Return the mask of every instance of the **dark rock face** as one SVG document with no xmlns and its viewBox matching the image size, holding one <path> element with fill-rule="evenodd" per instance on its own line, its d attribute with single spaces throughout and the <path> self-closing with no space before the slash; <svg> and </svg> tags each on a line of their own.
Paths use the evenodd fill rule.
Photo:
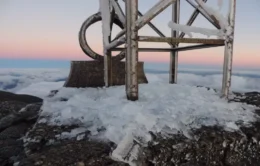
<svg viewBox="0 0 260 166">
<path fill-rule="evenodd" d="M 27 134 L 24 141 L 25 145 L 25 150 L 26 154 L 30 154 L 41 151 L 45 147 L 50 146 L 54 144 L 59 144 L 62 142 L 69 140 L 76 140 L 76 136 L 74 139 L 60 139 L 60 135 L 65 132 L 72 132 L 70 131 L 77 128 L 80 127 L 76 125 L 70 126 L 50 126 L 44 123 L 37 123 Z M 88 133 L 89 132 L 78 133 L 80 134 L 86 134 L 87 137 Z"/>
<path fill-rule="evenodd" d="M 29 166 L 37 164 L 38 165 L 46 165 L 61 166 L 74 165 L 76 166 L 81 164 L 87 166 L 127 166 L 127 164 L 115 161 L 110 158 L 110 154 L 114 148 L 114 144 L 110 142 L 102 142 L 95 140 L 89 139 L 90 132 L 87 130 L 79 132 L 78 134 L 72 137 L 68 138 L 62 138 L 61 136 L 63 132 L 69 133 L 73 130 L 79 128 L 79 125 L 65 126 L 50 126 L 45 123 L 37 123 L 27 134 L 25 138 L 25 152 L 27 156 L 20 161 L 19 166 Z M 48 117 L 40 117 L 40 119 L 46 118 Z"/>
<path fill-rule="evenodd" d="M 42 104 L 41 103 L 37 103 L 35 104 L 29 104 L 27 105 L 19 111 L 17 112 L 10 111 L 9 114 L 8 114 L 0 119 L 0 131 L 1 131 L 6 128 L 14 124 L 16 124 L 25 121 L 29 122 L 30 121 L 36 121 L 39 112 Z"/>
<path fill-rule="evenodd" d="M 0 101 L 0 119 L 4 118 L 5 117 L 10 114 L 17 113 L 23 108 L 27 105 L 26 103 L 17 101 Z"/>
<path fill-rule="evenodd" d="M 151 142 L 147 147 L 143 149 L 144 155 L 142 158 L 142 162 L 152 166 L 158 165 L 161 166 L 173 166 L 177 165 L 184 166 L 256 166 L 260 164 L 260 156 L 259 133 L 256 133 L 250 137 L 247 137 L 245 133 L 241 132 L 228 132 L 224 130 L 220 127 L 202 127 L 201 129 L 195 130 L 192 133 L 196 139 L 189 139 L 182 134 L 172 135 L 167 138 L 162 137 L 160 133 L 157 135 L 156 139 Z M 255 123 L 255 126 L 249 127 L 245 130 L 259 130 L 258 126 Z M 157 144 L 153 143 L 157 142 Z"/>
<path fill-rule="evenodd" d="M 127 166 L 126 164 L 114 161 L 108 156 L 111 151 L 111 147 L 107 144 L 103 142 L 91 141 L 84 140 L 76 141 L 71 140 L 69 141 L 64 141 L 58 144 L 53 145 L 48 147 L 44 147 L 41 151 L 34 153 L 30 155 L 26 158 L 19 162 L 19 166 L 47 165 L 58 166 L 66 166 L 70 165 L 81 166 L 81 165 L 86 166 Z"/>
<path fill-rule="evenodd" d="M 236 102 L 241 102 L 257 106 L 258 107 L 260 107 L 260 92 L 248 92 L 246 93 L 234 93 L 235 95 L 236 96 L 232 99 L 230 100 Z"/>
<path fill-rule="evenodd" d="M 21 98 L 12 93 L 4 92 L 0 94 L 0 96 L 5 96 L 0 99 L 0 166 L 7 166 L 15 164 L 20 166 L 41 165 L 64 166 L 70 165 L 83 166 L 125 166 L 125 163 L 114 161 L 109 157 L 111 152 L 114 147 L 114 144 L 110 142 L 100 142 L 96 140 L 92 140 L 88 138 L 89 134 L 87 130 L 80 132 L 73 138 L 61 138 L 62 133 L 70 133 L 71 131 L 80 127 L 79 125 L 65 126 L 50 126 L 43 123 L 35 123 L 37 119 L 39 120 L 44 117 L 39 118 L 39 114 L 42 103 L 36 98 L 26 95 L 26 98 Z M 53 91 L 49 97 L 56 95 Z"/>
<path fill-rule="evenodd" d="M 1 131 L 10 126 L 13 124 L 18 123 L 24 120 L 30 120 L 35 119 L 38 117 L 38 113 L 42 104 L 43 100 L 37 97 L 32 96 L 28 95 L 17 95 L 9 92 L 1 91 L 0 92 L 0 131 Z"/>
<path fill-rule="evenodd" d="M 30 126 L 31 128 L 31 125 L 26 123 L 20 123 L 22 124 L 15 125 L 7 128 L 0 133 L 0 159 L 5 160 L 7 164 L 8 163 L 13 162 L 8 159 L 11 159 L 12 157 L 16 157 L 22 154 L 23 152 L 24 147 L 23 146 L 23 140 L 21 139 L 27 131 Z"/>
<path fill-rule="evenodd" d="M 21 139 L 32 125 L 35 123 L 42 104 L 42 99 L 33 96 L 25 95 L 16 95 L 8 92 L 0 91 L 0 166 L 11 165 L 18 157 L 23 155 L 24 148 L 23 145 L 23 140 Z"/>
<path fill-rule="evenodd" d="M 40 102 L 26 102 L 19 100 L 10 99 L 5 98 L 5 100 L 0 102 L 0 166 L 7 166 L 15 164 L 17 166 L 32 166 L 36 165 L 43 166 L 47 165 L 56 166 L 127 166 L 127 164 L 112 160 L 110 157 L 111 152 L 117 147 L 113 142 L 101 142 L 91 137 L 89 130 L 83 130 L 73 137 L 67 138 L 60 137 L 64 132 L 69 133 L 73 130 L 80 128 L 80 124 L 76 124 L 69 126 L 50 126 L 40 120 L 49 117 L 38 117 L 41 106 Z M 195 129 L 189 132 L 191 137 L 186 137 L 181 131 L 176 134 L 151 133 L 153 140 L 145 147 L 141 147 L 141 151 L 137 165 L 140 166 L 260 166 L 260 109 L 256 109 L 256 115 L 259 120 L 253 123 L 249 126 L 244 126 L 240 125 L 240 130 L 236 131 L 227 131 L 220 126 L 204 126 L 199 129 Z M 229 102 L 242 102 L 259 106 L 260 95 L 256 92 L 242 94 L 236 93 L 236 96 Z M 58 91 L 54 91 L 49 97 L 54 96 Z M 100 129 L 101 132 L 106 129 Z"/>
<path fill-rule="evenodd" d="M 0 100 L 1 102 L 6 101 L 13 101 L 27 103 L 27 104 L 34 103 L 38 103 L 43 101 L 42 99 L 34 96 L 26 95 L 19 95 L 4 91 L 0 91 Z"/>
</svg>

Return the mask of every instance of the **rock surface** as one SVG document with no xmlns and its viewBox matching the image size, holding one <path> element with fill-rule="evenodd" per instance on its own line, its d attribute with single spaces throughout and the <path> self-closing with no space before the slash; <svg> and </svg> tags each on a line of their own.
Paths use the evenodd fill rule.
<svg viewBox="0 0 260 166">
<path fill-rule="evenodd" d="M 111 151 L 111 147 L 107 143 L 95 141 L 83 140 L 78 141 L 76 140 L 67 140 L 59 143 L 55 143 L 54 145 L 50 146 L 45 146 L 40 150 L 28 156 L 19 162 L 19 166 L 47 165 L 56 166 L 82 166 L 80 165 L 87 166 L 126 166 L 126 164 L 114 161 L 109 157 Z"/>
<path fill-rule="evenodd" d="M 42 99 L 33 96 L 25 95 L 17 95 L 4 91 L 0 91 L 0 166 L 11 165 L 18 156 L 22 154 L 24 150 L 23 145 L 23 140 L 21 139 L 32 125 L 35 123 L 42 103 Z"/>
<path fill-rule="evenodd" d="M 25 152 L 27 157 L 23 159 L 19 162 L 19 166 L 28 166 L 39 165 L 68 166 L 68 165 L 75 166 L 81 165 L 88 166 L 127 166 L 127 164 L 115 161 L 110 158 L 110 154 L 115 147 L 113 143 L 108 141 L 104 142 L 98 141 L 90 138 L 90 132 L 82 127 L 76 124 L 71 126 L 50 126 L 45 123 L 38 123 L 29 131 L 24 139 Z M 70 133 L 74 131 L 72 130 L 77 131 L 78 134 L 74 135 L 71 138 Z M 48 117 L 40 117 L 40 119 L 45 119 Z M 102 132 L 102 130 L 99 131 Z"/>
<path fill-rule="evenodd" d="M 194 130 L 189 133 L 192 138 L 187 138 L 183 133 L 179 132 L 178 134 L 170 135 L 166 135 L 163 133 L 153 133 L 153 139 L 147 146 L 142 148 L 142 156 L 140 156 L 140 165 L 147 166 L 256 166 L 260 165 L 260 117 L 257 117 L 258 121 L 253 123 L 249 126 L 240 126 L 239 131 L 229 131 L 225 130 L 220 126 L 215 126 L 209 127 L 203 126 L 202 128 Z M 229 101 L 231 102 L 241 102 L 254 105 L 260 107 L 260 93 L 256 92 L 251 92 L 247 93 L 235 93 L 235 97 Z M 256 109 L 256 114 L 259 116 L 260 109 Z"/>
<path fill-rule="evenodd" d="M 235 92 L 234 95 L 235 95 L 233 99 L 232 99 L 229 101 L 239 102 L 248 103 L 246 104 L 254 105 L 260 107 L 260 94 L 259 92 L 255 92 L 239 93 Z"/>
<path fill-rule="evenodd" d="M 143 148 L 142 163 L 153 166 L 153 165 L 166 166 L 176 165 L 185 166 L 256 166 L 260 164 L 260 150 L 259 139 L 260 141 L 259 132 L 259 121 L 254 126 L 246 128 L 241 128 L 241 132 L 226 132 L 223 128 L 219 127 L 203 127 L 199 129 L 192 132 L 194 139 L 190 139 L 184 136 L 183 134 L 169 135 L 166 138 L 159 133 L 153 141 L 147 147 Z"/>
<path fill-rule="evenodd" d="M 14 101 L 26 103 L 28 104 L 33 103 L 38 103 L 43 101 L 42 99 L 34 96 L 18 94 L 14 94 L 9 92 L 4 91 L 0 91 L 0 98 L 1 102 L 6 101 Z"/>
<path fill-rule="evenodd" d="M 43 123 L 36 123 L 39 117 L 40 108 L 42 104 L 42 100 L 28 95 L 17 95 L 6 92 L 0 92 L 0 96 L 3 96 L 3 101 L 0 101 L 0 166 L 7 166 L 11 165 L 22 166 L 46 165 L 57 166 L 114 166 L 126 166 L 127 164 L 115 161 L 110 158 L 110 153 L 116 146 L 110 142 L 102 142 L 88 138 L 89 131 L 85 130 L 80 131 L 76 137 L 68 137 L 70 138 L 63 137 L 63 134 L 70 133 L 71 131 L 80 127 L 79 125 L 65 126 L 49 126 Z M 49 96 L 50 97 L 56 94 L 53 91 Z M 27 98 L 20 98 L 20 96 L 24 96 Z"/>
<path fill-rule="evenodd" d="M 49 165 L 54 166 L 127 166 L 128 164 L 112 160 L 110 156 L 116 145 L 110 141 L 104 142 L 99 141 L 90 135 L 89 131 L 79 124 L 75 124 L 70 126 L 49 126 L 40 120 L 48 117 L 38 117 L 40 110 L 42 100 L 31 96 L 26 96 L 26 99 L 22 99 L 13 94 L 4 92 L 0 92 L 0 96 L 4 96 L 3 101 L 0 97 L 0 166 L 7 166 L 15 164 L 17 166 L 32 166 L 36 165 L 43 166 Z M 141 147 L 141 152 L 137 164 L 139 166 L 255 166 L 260 165 L 260 109 L 256 109 L 256 115 L 259 120 L 248 126 L 242 126 L 239 121 L 237 123 L 241 128 L 237 131 L 229 131 L 225 130 L 220 126 L 203 127 L 189 132 L 190 136 L 189 138 L 183 133 L 179 131 L 174 134 L 164 133 L 151 133 L 153 139 L 147 146 Z M 260 93 L 256 92 L 248 93 L 236 93 L 230 102 L 242 102 L 254 105 L 260 107 Z M 72 137 L 68 134 L 73 131 L 77 131 L 77 134 Z M 49 98 L 56 94 L 53 91 Z M 99 133 L 105 130 L 100 128 Z"/>
</svg>

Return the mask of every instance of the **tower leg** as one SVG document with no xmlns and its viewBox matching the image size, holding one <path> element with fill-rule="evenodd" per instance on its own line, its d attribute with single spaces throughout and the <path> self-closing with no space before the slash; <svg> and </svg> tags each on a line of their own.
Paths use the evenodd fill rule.
<svg viewBox="0 0 260 166">
<path fill-rule="evenodd" d="M 232 33 L 228 37 L 225 42 L 225 51 L 224 60 L 223 73 L 222 92 L 222 96 L 226 98 L 228 98 L 230 86 L 231 86 L 232 65 L 233 57 L 234 36 L 235 19 L 236 7 L 236 0 L 231 0 L 231 4 L 230 7 L 231 7 L 228 20 L 229 22 L 229 24 L 232 30 Z"/>
<path fill-rule="evenodd" d="M 178 63 L 178 52 L 176 51 L 172 51 L 170 54 L 170 63 L 169 78 L 169 82 L 172 84 L 176 84 L 177 82 Z M 176 23 L 179 23 L 180 17 L 180 0 L 177 0 L 172 6 L 172 21 Z M 177 38 L 179 36 L 179 32 L 175 31 L 172 31 L 172 36 L 173 38 Z M 178 45 L 174 45 L 171 47 L 175 47 Z"/>
<path fill-rule="evenodd" d="M 113 83 L 112 78 L 112 52 L 109 50 L 108 49 L 104 56 L 104 72 L 105 86 L 108 87 L 112 86 Z M 109 43 L 111 40 L 110 38 L 111 38 L 109 35 Z"/>
<path fill-rule="evenodd" d="M 133 101 L 138 100 L 138 79 L 137 75 L 138 51 L 138 43 L 137 39 L 138 35 L 138 30 L 135 25 L 136 21 L 138 17 L 138 0 L 126 0 L 126 14 L 127 18 L 126 23 L 126 70 L 126 87 L 127 99 Z"/>
</svg>

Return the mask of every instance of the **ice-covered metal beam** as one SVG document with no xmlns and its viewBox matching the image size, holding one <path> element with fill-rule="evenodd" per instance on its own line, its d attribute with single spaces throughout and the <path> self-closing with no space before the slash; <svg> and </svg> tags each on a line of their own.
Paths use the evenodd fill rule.
<svg viewBox="0 0 260 166">
<path fill-rule="evenodd" d="M 111 4 L 114 8 L 115 12 L 117 15 L 120 21 L 124 24 L 126 23 L 125 15 L 117 0 L 110 0 L 111 2 Z"/>
<path fill-rule="evenodd" d="M 231 31 L 229 33 L 228 31 L 228 36 L 226 36 L 225 47 L 224 63 L 223 68 L 223 76 L 222 89 L 222 93 L 223 97 L 228 98 L 230 88 L 231 84 L 232 66 L 233 56 L 234 38 L 235 23 L 236 11 L 236 0 L 230 0 L 231 5 L 230 6 L 228 19 L 229 27 L 227 30 Z"/>
<path fill-rule="evenodd" d="M 155 17 L 159 14 L 170 5 L 175 2 L 177 1 L 175 0 L 161 0 L 157 3 L 149 10 L 140 18 L 136 21 L 136 26 L 139 30 L 141 28 L 149 22 Z"/>
<path fill-rule="evenodd" d="M 186 0 L 188 3 L 196 9 L 199 10 L 202 15 L 213 25 L 218 29 L 220 29 L 221 28 L 219 24 L 213 19 L 212 19 L 210 15 L 209 16 L 201 6 L 197 5 L 192 1 L 190 0 Z"/>
<path fill-rule="evenodd" d="M 197 9 L 195 9 L 195 10 L 186 24 L 187 26 L 191 26 L 199 14 L 201 12 Z M 179 38 L 184 38 L 185 34 L 183 31 L 179 36 Z M 204 3 L 208 2 L 206 1 L 208 0 L 203 0 Z"/>
<path fill-rule="evenodd" d="M 104 63 L 104 78 L 105 86 L 108 87 L 112 85 L 112 56 L 111 51 L 106 48 L 109 43 L 111 42 L 111 38 L 112 20 L 112 14 L 110 10 L 111 2 L 111 0 L 99 0 L 100 4 L 100 10 L 102 18 L 102 25 L 103 41 L 103 45 Z"/>
<path fill-rule="evenodd" d="M 178 51 L 178 52 L 194 50 L 199 49 L 203 49 L 217 47 L 224 46 L 224 44 L 215 45 L 209 44 L 198 44 L 200 45 L 195 45 L 182 47 L 170 48 L 138 48 L 138 52 L 165 52 Z M 114 51 L 123 51 L 126 49 L 124 48 L 114 48 L 110 50 Z"/>
<path fill-rule="evenodd" d="M 169 75 L 169 83 L 174 84 L 174 83 L 176 84 L 177 83 L 177 79 L 178 63 L 178 51 L 176 51 L 172 50 L 170 54 L 170 58 Z M 179 24 L 180 20 L 180 0 L 176 0 L 176 1 L 172 6 L 172 22 Z M 178 38 L 180 32 L 176 30 L 172 30 L 171 33 L 172 38 Z M 173 47 L 171 48 L 175 48 L 178 47 L 178 43 L 177 43 L 170 45 Z"/>
<path fill-rule="evenodd" d="M 138 51 L 138 39 L 137 41 L 138 34 L 138 30 L 135 24 L 138 17 L 138 0 L 126 0 L 126 45 L 127 43 L 126 52 L 126 89 L 127 99 L 133 101 L 138 100 L 138 79 L 137 75 Z"/>
<path fill-rule="evenodd" d="M 224 40 L 222 39 L 209 39 L 193 38 L 177 38 L 167 37 L 163 38 L 161 37 L 145 36 L 139 36 L 138 39 L 138 41 L 143 42 L 169 42 L 174 44 L 179 43 L 184 43 L 197 44 L 195 43 L 200 44 L 198 43 L 205 44 L 214 44 L 212 45 L 224 44 Z"/>
<path fill-rule="evenodd" d="M 140 29 L 146 24 L 152 28 L 159 36 L 164 37 L 166 36 L 153 24 L 150 21 L 166 8 L 172 3 L 177 0 L 160 0 L 157 4 L 152 7 L 147 13 L 143 14 L 139 11 L 138 10 L 138 15 L 142 18 L 140 18 L 137 20 L 137 24 L 138 30 Z M 122 41 L 123 37 L 122 37 L 126 32 L 126 30 L 124 29 L 118 33 L 115 38 L 116 39 L 118 39 Z M 126 1 L 124 0 L 123 0 L 124 2 Z M 169 45 L 171 45 L 170 42 Z M 111 49 L 111 47 L 108 48 Z"/>
</svg>

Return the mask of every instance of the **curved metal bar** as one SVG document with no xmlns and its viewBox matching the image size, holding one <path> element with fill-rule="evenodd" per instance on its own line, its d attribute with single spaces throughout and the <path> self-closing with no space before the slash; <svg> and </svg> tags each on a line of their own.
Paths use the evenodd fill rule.
<svg viewBox="0 0 260 166">
<path fill-rule="evenodd" d="M 85 54 L 91 58 L 96 60 L 103 61 L 105 57 L 93 51 L 90 47 L 86 39 L 86 30 L 93 24 L 97 22 L 102 20 L 101 15 L 100 13 L 96 13 L 84 21 L 79 32 L 79 43 L 82 50 Z M 115 60 L 119 61 L 125 58 L 125 52 L 122 52 L 117 55 L 112 57 L 113 60 Z M 114 23 L 120 27 L 120 28 L 124 29 L 124 27 L 123 23 L 119 20 L 117 16 L 115 16 L 114 21 Z"/>
</svg>

